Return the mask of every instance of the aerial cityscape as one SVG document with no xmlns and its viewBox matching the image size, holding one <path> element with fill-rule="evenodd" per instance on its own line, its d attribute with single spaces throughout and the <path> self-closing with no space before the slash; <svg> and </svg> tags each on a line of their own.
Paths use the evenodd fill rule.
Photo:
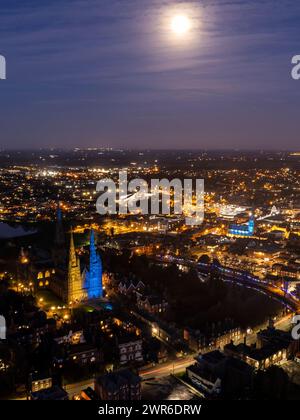
<svg viewBox="0 0 300 420">
<path fill-rule="evenodd" d="M 299 154 L 283 152 L 134 151 L 103 149 L 76 149 L 67 151 L 0 152 L 1 178 L 0 184 L 1 290 L 0 311 L 6 319 L 6 337 L 1 342 L 1 395 L 13 398 L 48 399 L 155 399 L 231 399 L 267 398 L 274 391 L 279 398 L 298 398 L 300 394 L 300 343 L 291 336 L 292 318 L 300 309 L 300 249 Z M 150 215 L 137 214 L 100 216 L 96 211 L 97 181 L 107 173 L 114 179 L 121 168 L 127 170 L 130 177 L 187 178 L 205 178 L 205 217 L 201 226 L 186 226 L 184 215 Z M 127 384 L 125 392 L 120 384 Z"/>
<path fill-rule="evenodd" d="M 98 414 L 134 415 L 121 409 L 157 400 L 157 411 L 143 414 L 173 414 L 165 411 L 173 401 L 188 401 L 185 415 L 211 401 L 300 400 L 300 159 L 298 125 L 300 100 L 299 39 L 300 3 L 289 0 L 88 0 L 53 0 L 36 1 L 1 0 L 0 13 L 0 400 L 87 400 L 97 402 Z"/>
</svg>

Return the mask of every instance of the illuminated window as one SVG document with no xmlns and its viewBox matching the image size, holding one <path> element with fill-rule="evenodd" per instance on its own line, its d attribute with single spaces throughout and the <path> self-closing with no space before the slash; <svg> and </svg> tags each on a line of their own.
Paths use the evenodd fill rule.
<svg viewBox="0 0 300 420">
<path fill-rule="evenodd" d="M 39 272 L 38 275 L 38 279 L 43 279 L 43 277 L 44 277 L 42 272 Z"/>
<path fill-rule="evenodd" d="M 42 281 L 40 281 L 39 284 L 40 287 L 44 287 L 42 286 L 44 285 Z"/>
<path fill-rule="evenodd" d="M 47 278 L 51 277 L 50 276 L 50 272 L 48 271 L 46 271 L 45 276 Z"/>
</svg>

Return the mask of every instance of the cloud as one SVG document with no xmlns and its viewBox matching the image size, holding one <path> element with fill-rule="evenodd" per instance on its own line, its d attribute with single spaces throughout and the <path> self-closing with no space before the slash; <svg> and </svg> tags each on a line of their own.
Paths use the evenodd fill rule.
<svg viewBox="0 0 300 420">
<path fill-rule="evenodd" d="M 0 27 L 1 53 L 6 56 L 8 64 L 8 79 L 1 88 L 0 105 L 4 110 L 0 116 L 0 123 L 12 108 L 26 113 L 28 124 L 34 120 L 37 109 L 44 112 L 44 120 L 55 106 L 64 111 L 66 127 L 70 122 L 70 118 L 80 114 L 82 108 L 88 107 L 101 124 L 104 111 L 114 121 L 116 113 L 121 112 L 124 118 L 133 119 L 137 109 L 146 116 L 156 114 L 156 109 L 166 109 L 175 116 L 185 117 L 185 111 L 206 105 L 207 109 L 226 107 L 226 102 L 231 104 L 234 112 L 238 112 L 242 104 L 267 103 L 271 106 L 279 102 L 298 101 L 299 97 L 290 81 L 290 57 L 299 52 L 297 48 L 300 14 L 300 3 L 289 0 L 196 0 L 192 1 L 158 0 L 89 0 L 87 5 L 87 0 L 30 0 L 23 2 L 16 0 L 1 0 Z M 178 43 L 169 35 L 169 17 L 177 11 L 183 11 L 192 17 L 194 28 L 190 38 L 186 42 Z"/>
</svg>

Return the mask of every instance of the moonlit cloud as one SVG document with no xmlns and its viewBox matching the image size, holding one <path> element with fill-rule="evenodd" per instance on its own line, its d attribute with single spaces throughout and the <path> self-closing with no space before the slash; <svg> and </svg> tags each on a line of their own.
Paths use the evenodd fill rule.
<svg viewBox="0 0 300 420">
<path fill-rule="evenodd" d="M 250 141 L 252 147 L 278 148 L 282 145 L 292 148 L 297 146 L 296 125 L 296 110 L 300 104 L 300 85 L 290 79 L 290 58 L 299 52 L 298 37 L 300 18 L 300 3 L 288 0 L 256 0 L 252 1 L 208 0 L 187 1 L 165 0 L 90 0 L 87 8 L 85 0 L 26 1 L 2 0 L 0 8 L 0 54 L 5 55 L 8 65 L 8 80 L 0 84 L 0 118 L 1 130 L 0 145 L 13 147 L 99 145 L 138 147 L 210 147 L 218 148 L 235 147 L 248 148 Z M 180 43 L 172 37 L 168 21 L 177 11 L 187 13 L 194 23 L 190 38 Z"/>
</svg>

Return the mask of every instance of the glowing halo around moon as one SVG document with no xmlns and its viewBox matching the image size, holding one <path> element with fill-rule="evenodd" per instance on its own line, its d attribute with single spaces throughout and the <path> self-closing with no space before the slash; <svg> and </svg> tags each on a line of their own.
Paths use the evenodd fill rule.
<svg viewBox="0 0 300 420">
<path fill-rule="evenodd" d="M 183 15 L 177 15 L 173 17 L 171 23 L 171 28 L 174 33 L 178 35 L 183 35 L 187 33 L 188 33 L 191 28 L 191 24 L 190 20 L 187 16 Z"/>
<path fill-rule="evenodd" d="M 170 46 L 178 51 L 183 51 L 184 47 L 186 49 L 195 47 L 201 38 L 201 33 L 203 14 L 201 8 L 191 4 L 186 3 L 173 7 L 163 7 L 159 12 L 159 27 L 157 32 L 163 41 L 167 42 Z"/>
</svg>

